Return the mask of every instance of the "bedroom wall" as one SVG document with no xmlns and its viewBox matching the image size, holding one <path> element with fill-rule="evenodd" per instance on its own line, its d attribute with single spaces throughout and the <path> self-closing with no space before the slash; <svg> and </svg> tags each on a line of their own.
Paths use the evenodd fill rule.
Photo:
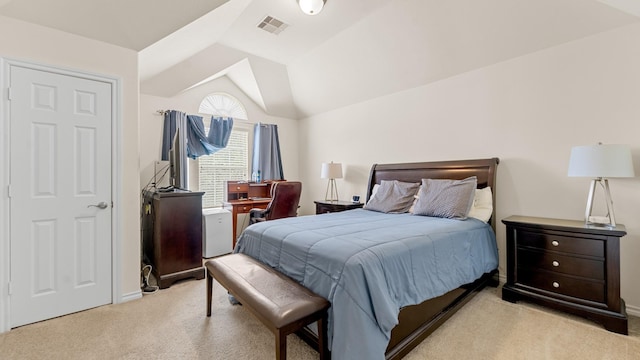
<svg viewBox="0 0 640 360">
<path fill-rule="evenodd" d="M 626 225 L 628 235 L 621 240 L 621 291 L 629 313 L 640 316 L 640 288 L 637 281 L 640 272 L 640 219 L 637 215 L 640 202 L 640 77 L 640 25 L 629 25 L 452 77 L 433 83 L 338 109 L 302 120 L 300 124 L 300 172 L 305 185 L 301 213 L 314 214 L 313 200 L 324 198 L 326 183 L 319 175 L 321 162 L 343 162 L 344 178 L 337 180 L 340 198 L 346 200 L 355 194 L 364 196 L 370 167 L 374 163 L 428 161 L 494 157 L 500 157 L 497 184 L 497 216 L 499 220 L 514 214 L 582 220 L 590 179 L 566 177 L 571 146 L 594 144 L 598 142 L 629 144 L 633 152 L 636 178 L 610 180 L 617 221 Z M 500 221 L 497 230 L 501 276 L 505 277 L 505 227 Z"/>
<path fill-rule="evenodd" d="M 141 172 L 139 188 L 143 188 L 153 176 L 155 161 L 159 160 L 161 155 L 163 123 L 163 117 L 156 112 L 160 110 L 179 110 L 191 114 L 197 114 L 201 101 L 209 94 L 216 92 L 224 92 L 236 97 L 245 107 L 249 118 L 248 121 L 237 120 L 233 126 L 246 126 L 250 128 L 250 138 L 252 134 L 253 124 L 260 122 L 278 125 L 283 166 L 285 177 L 289 180 L 299 180 L 298 162 L 298 120 L 272 116 L 265 114 L 264 110 L 243 93 L 227 76 L 215 80 L 183 92 L 171 98 L 161 97 L 145 94 L 140 94 L 140 122 L 141 128 L 140 151 L 140 166 Z M 197 171 L 197 161 L 189 160 L 191 189 L 196 190 L 197 180 L 194 182 Z"/>
<path fill-rule="evenodd" d="M 122 236 L 120 240 L 122 267 L 116 271 L 121 275 L 121 291 L 123 299 L 140 296 L 139 231 L 139 220 L 138 185 L 139 181 L 138 160 L 138 84 L 137 53 L 130 50 L 55 30 L 0 16 L 0 56 L 25 61 L 119 78 L 122 86 L 121 110 L 122 122 L 122 197 L 125 201 L 120 208 L 122 212 Z"/>
</svg>

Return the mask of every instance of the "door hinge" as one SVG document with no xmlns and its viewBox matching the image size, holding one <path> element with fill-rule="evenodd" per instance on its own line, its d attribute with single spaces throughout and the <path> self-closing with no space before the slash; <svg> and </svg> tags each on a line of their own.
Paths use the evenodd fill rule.
<svg viewBox="0 0 640 360">
<path fill-rule="evenodd" d="M 12 196 L 12 186 L 10 183 L 8 186 L 8 197 L 11 198 Z"/>
<path fill-rule="evenodd" d="M 12 295 L 12 283 L 10 282 L 8 282 L 8 295 Z"/>
<path fill-rule="evenodd" d="M 8 90 L 7 93 L 8 100 L 12 100 L 12 88 L 9 87 L 7 90 Z"/>
</svg>

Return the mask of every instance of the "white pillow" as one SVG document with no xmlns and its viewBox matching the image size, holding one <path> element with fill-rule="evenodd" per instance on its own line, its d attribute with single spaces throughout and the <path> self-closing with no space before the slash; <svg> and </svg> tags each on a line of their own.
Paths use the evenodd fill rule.
<svg viewBox="0 0 640 360">
<path fill-rule="evenodd" d="M 486 187 L 482 189 L 476 189 L 473 203 L 472 207 L 469 212 L 468 217 L 472 217 L 480 220 L 484 222 L 488 222 L 491 217 L 493 210 L 493 201 L 492 192 L 490 187 Z"/>
<path fill-rule="evenodd" d="M 370 202 L 373 197 L 374 197 L 378 190 L 380 186 L 380 184 L 374 184 L 374 187 L 373 185 L 371 196 L 370 195 L 369 200 Z"/>
</svg>

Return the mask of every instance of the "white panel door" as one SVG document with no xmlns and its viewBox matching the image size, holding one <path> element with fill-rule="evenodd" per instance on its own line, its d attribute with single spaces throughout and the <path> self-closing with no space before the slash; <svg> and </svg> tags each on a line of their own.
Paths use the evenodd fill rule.
<svg viewBox="0 0 640 360">
<path fill-rule="evenodd" d="M 111 216 L 111 157 L 112 85 L 108 83 L 17 66 L 10 66 L 10 130 L 11 134 L 10 159 L 10 227 L 11 265 L 10 324 L 14 327 L 110 303 L 112 291 Z"/>
</svg>

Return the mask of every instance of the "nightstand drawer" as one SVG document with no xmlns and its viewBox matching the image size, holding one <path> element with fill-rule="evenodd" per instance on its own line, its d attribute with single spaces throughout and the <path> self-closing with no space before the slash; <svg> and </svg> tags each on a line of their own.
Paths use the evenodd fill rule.
<svg viewBox="0 0 640 360">
<path fill-rule="evenodd" d="M 555 293 L 569 296 L 581 299 L 602 303 L 606 303 L 605 292 L 605 281 L 590 280 L 572 277 L 556 273 L 544 271 L 532 271 L 529 269 L 522 269 L 518 268 L 518 283 L 535 288 Z"/>
<path fill-rule="evenodd" d="M 519 268 L 535 270 L 536 269 L 541 269 L 558 273 L 573 275 L 596 280 L 605 280 L 605 266 L 604 261 L 586 258 L 565 255 L 560 253 L 526 248 L 518 248 L 517 252 L 518 266 Z"/>
<path fill-rule="evenodd" d="M 582 238 L 574 236 L 564 236 L 538 232 L 523 230 L 518 231 L 518 237 L 517 241 L 519 246 L 524 246 L 575 254 L 591 256 L 604 258 L 605 252 L 605 244 L 604 240 Z"/>
</svg>

